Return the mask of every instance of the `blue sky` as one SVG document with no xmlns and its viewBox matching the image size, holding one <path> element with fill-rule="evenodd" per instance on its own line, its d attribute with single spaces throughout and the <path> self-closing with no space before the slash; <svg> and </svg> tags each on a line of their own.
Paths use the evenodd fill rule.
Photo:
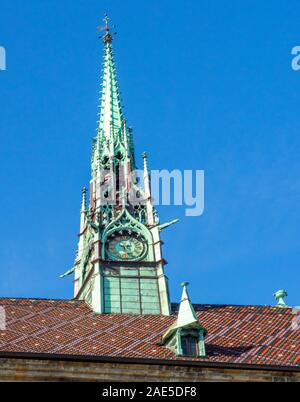
<svg viewBox="0 0 300 402">
<path fill-rule="evenodd" d="M 272 292 L 284 287 L 289 293 L 288 303 L 293 306 L 300 305 L 300 238 L 299 233 L 300 211 L 300 73 L 291 69 L 291 49 L 300 43 L 300 1 L 259 0 L 188 0 L 115 1 L 84 0 L 0 0 L 0 46 L 5 46 L 7 53 L 7 72 L 0 72 L 0 187 L 0 267 L 1 271 L 0 296 L 62 298 L 72 298 L 72 279 L 59 280 L 58 276 L 73 265 L 77 241 L 81 188 L 89 182 L 91 142 L 96 126 L 102 56 L 102 44 L 97 39 L 97 28 L 106 10 L 118 28 L 118 36 L 114 43 L 120 84 L 126 116 L 134 129 L 137 155 L 147 150 L 152 169 L 205 169 L 205 215 L 186 219 L 183 207 L 163 207 L 159 209 L 162 221 L 180 217 L 180 223 L 164 232 L 164 249 L 173 302 L 179 299 L 181 281 L 189 280 L 192 302 L 236 304 L 274 304 Z"/>
</svg>

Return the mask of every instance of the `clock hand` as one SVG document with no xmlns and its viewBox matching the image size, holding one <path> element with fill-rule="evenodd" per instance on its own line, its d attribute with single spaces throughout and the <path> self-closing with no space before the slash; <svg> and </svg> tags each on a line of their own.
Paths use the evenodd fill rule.
<svg viewBox="0 0 300 402">
<path fill-rule="evenodd" d="M 128 252 L 128 244 L 124 243 L 125 257 L 126 258 L 128 258 L 129 257 Z"/>
</svg>

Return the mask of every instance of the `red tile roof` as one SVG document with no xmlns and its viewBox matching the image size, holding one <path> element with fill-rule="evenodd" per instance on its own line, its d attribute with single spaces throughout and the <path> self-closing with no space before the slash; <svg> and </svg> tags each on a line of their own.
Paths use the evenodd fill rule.
<svg viewBox="0 0 300 402">
<path fill-rule="evenodd" d="M 292 309 L 281 309 L 269 307 L 206 305 L 194 305 L 200 321 L 208 332 L 206 340 L 207 359 L 196 359 L 177 357 L 168 349 L 158 344 L 162 336 L 176 318 L 175 314 L 170 317 L 159 316 L 107 315 L 95 314 L 87 303 L 78 301 L 15 299 L 0 299 L 0 307 L 5 307 L 6 317 L 6 330 L 0 331 L 0 356 L 7 353 L 60 355 L 94 357 L 110 357 L 140 359 L 195 360 L 232 364 L 262 365 L 275 366 L 300 367 L 300 330 L 292 327 L 296 317 Z M 174 313 L 178 305 L 173 305 Z"/>
</svg>

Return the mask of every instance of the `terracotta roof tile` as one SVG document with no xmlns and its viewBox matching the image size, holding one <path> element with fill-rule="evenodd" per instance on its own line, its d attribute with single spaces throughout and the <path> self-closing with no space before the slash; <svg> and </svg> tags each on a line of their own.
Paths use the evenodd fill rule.
<svg viewBox="0 0 300 402">
<path fill-rule="evenodd" d="M 93 312 L 87 303 L 78 301 L 25 299 L 0 299 L 0 306 L 5 308 L 7 319 L 7 329 L 0 332 L 0 352 L 29 353 L 36 353 L 95 357 L 100 356 L 154 359 L 181 360 L 200 360 L 188 358 L 177 357 L 168 349 L 157 344 L 171 324 L 175 322 L 178 305 L 173 305 L 174 315 L 170 317 L 158 316 L 114 315 L 100 315 Z M 249 306 L 195 305 L 195 310 L 202 324 L 209 331 L 206 340 L 207 356 L 206 360 L 212 362 L 253 364 L 258 365 L 292 366 L 300 367 L 300 331 L 292 328 L 294 315 L 291 309 L 279 309 L 271 307 Z"/>
</svg>

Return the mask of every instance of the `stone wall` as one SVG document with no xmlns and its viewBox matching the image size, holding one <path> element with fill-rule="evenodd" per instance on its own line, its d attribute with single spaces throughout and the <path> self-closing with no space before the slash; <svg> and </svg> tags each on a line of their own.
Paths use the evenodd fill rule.
<svg viewBox="0 0 300 402">
<path fill-rule="evenodd" d="M 49 360 L 4 358 L 0 358 L 0 381 L 89 381 L 93 382 L 120 381 L 128 382 L 139 381 L 166 382 L 179 381 L 206 382 L 213 381 L 232 382 L 236 381 L 259 382 L 300 382 L 300 372 L 277 371 L 217 368 L 191 367 L 171 365 L 145 364 L 117 363 L 90 362 Z"/>
</svg>

